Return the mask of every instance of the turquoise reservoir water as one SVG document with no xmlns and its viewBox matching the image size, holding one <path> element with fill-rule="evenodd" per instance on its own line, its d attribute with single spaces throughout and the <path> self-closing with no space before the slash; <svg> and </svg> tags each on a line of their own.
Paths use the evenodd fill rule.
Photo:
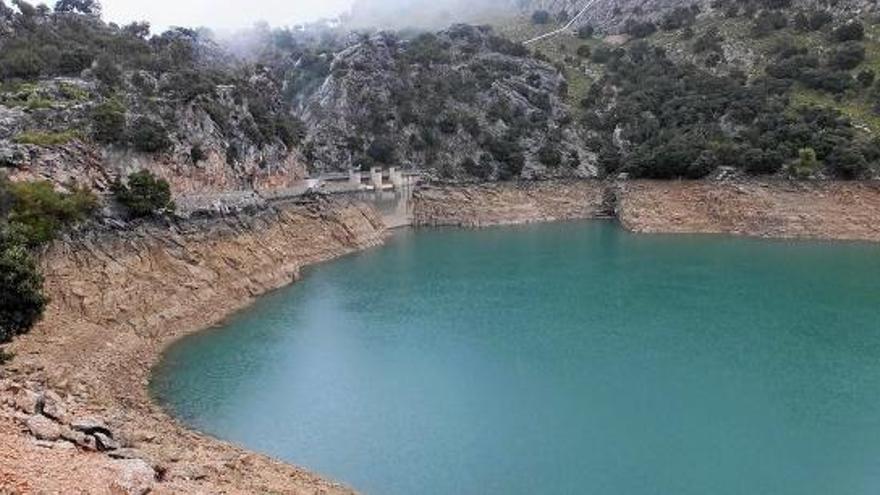
<svg viewBox="0 0 880 495">
<path fill-rule="evenodd" d="M 154 377 L 154 392 L 183 420 L 203 431 L 304 466 L 370 494 L 480 494 L 875 495 L 880 492 L 880 247 L 871 245 L 773 241 L 720 237 L 633 236 L 609 222 L 555 224 L 474 231 L 450 230 L 402 231 L 383 247 L 310 269 L 302 282 L 268 296 L 221 328 L 190 337 L 171 349 Z"/>
</svg>

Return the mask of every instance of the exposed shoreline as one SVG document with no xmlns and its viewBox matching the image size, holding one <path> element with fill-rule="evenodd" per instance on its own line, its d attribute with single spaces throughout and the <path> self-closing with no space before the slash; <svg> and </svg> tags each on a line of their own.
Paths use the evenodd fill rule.
<svg viewBox="0 0 880 495">
<path fill-rule="evenodd" d="M 154 404 L 147 389 L 149 373 L 167 347 L 180 338 L 213 326 L 252 303 L 258 296 L 298 280 L 301 268 L 381 244 L 388 232 L 375 211 L 363 205 L 337 199 L 317 200 L 245 216 L 191 221 L 184 224 L 140 227 L 133 231 L 90 233 L 55 244 L 42 258 L 52 303 L 43 322 L 32 333 L 17 340 L 10 348 L 18 357 L 0 375 L 0 485 L 26 494 L 39 488 L 52 493 L 80 489 L 90 493 L 109 493 L 135 462 L 151 466 L 160 479 L 150 486 L 154 493 L 206 492 L 351 493 L 349 489 L 303 470 L 189 430 Z M 769 237 L 880 241 L 880 185 L 875 183 L 703 182 L 634 182 L 615 184 L 592 181 L 560 181 L 556 182 L 434 187 L 415 194 L 414 217 L 416 226 L 454 225 L 471 227 L 617 216 L 624 227 L 634 232 L 721 233 Z M 66 441 L 37 443 L 22 425 L 30 415 L 23 395 L 56 392 L 66 413 L 57 423 L 66 427 L 76 417 L 96 416 L 104 420 L 125 446 L 130 445 L 141 461 L 118 461 L 102 453 L 79 450 Z"/>
</svg>

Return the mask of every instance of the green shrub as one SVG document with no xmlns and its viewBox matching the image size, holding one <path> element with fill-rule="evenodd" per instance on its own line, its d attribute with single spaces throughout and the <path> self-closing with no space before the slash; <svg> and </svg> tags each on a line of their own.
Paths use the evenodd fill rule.
<svg viewBox="0 0 880 495">
<path fill-rule="evenodd" d="M 537 10 L 532 13 L 531 20 L 533 24 L 540 25 L 548 24 L 551 20 L 551 16 L 549 12 L 545 10 Z"/>
<path fill-rule="evenodd" d="M 864 27 L 860 21 L 850 21 L 834 30 L 831 36 L 838 42 L 855 41 L 859 41 L 865 38 Z"/>
<path fill-rule="evenodd" d="M 8 342 L 15 336 L 27 332 L 41 317 L 48 301 L 42 292 L 43 280 L 37 269 L 36 263 L 25 248 L 2 238 L 7 235 L 0 232 L 0 344 Z M 9 354 L 1 353 L 0 360 L 5 360 L 9 358 Z"/>
<path fill-rule="evenodd" d="M 93 138 L 100 143 L 109 144 L 113 144 L 123 142 L 125 135 L 126 118 L 124 107 L 119 103 L 112 101 L 108 101 L 97 106 L 92 112 L 91 118 Z"/>
<path fill-rule="evenodd" d="M 8 186 L 13 199 L 13 203 L 9 217 L 10 228 L 27 246 L 34 247 L 51 241 L 63 227 L 83 221 L 97 209 L 98 203 L 96 196 L 88 189 L 73 185 L 68 192 L 57 192 L 51 183 L 44 181 L 35 182 L 18 182 Z"/>
<path fill-rule="evenodd" d="M 586 25 L 579 28 L 577 32 L 577 36 L 581 39 L 587 39 L 591 38 L 594 34 L 595 29 L 590 25 Z"/>
<path fill-rule="evenodd" d="M 118 180 L 113 184 L 112 189 L 115 199 L 121 204 L 126 207 L 132 216 L 137 218 L 173 212 L 176 208 L 172 200 L 170 185 L 166 180 L 158 178 L 149 171 L 144 170 L 130 174 L 127 179 L 127 183 Z"/>
<path fill-rule="evenodd" d="M 798 155 L 798 159 L 795 163 L 792 168 L 793 175 L 799 178 L 806 178 L 810 176 L 819 169 L 819 162 L 815 151 L 811 148 L 804 148 L 799 150 Z"/>
<path fill-rule="evenodd" d="M 589 59 L 592 53 L 590 46 L 585 44 L 586 45 L 583 45 L 579 46 L 576 52 L 579 57 L 585 58 Z"/>
<path fill-rule="evenodd" d="M 866 69 L 859 72 L 856 78 L 863 87 L 867 88 L 872 86 L 875 80 L 875 71 L 868 69 Z"/>
<path fill-rule="evenodd" d="M 556 168 L 562 163 L 562 156 L 555 146 L 548 144 L 541 147 L 538 152 L 538 160 L 544 165 L 550 168 Z"/>
<path fill-rule="evenodd" d="M 859 43 L 854 41 L 842 43 L 837 49 L 835 49 L 829 60 L 829 66 L 839 70 L 850 70 L 855 68 L 861 64 L 865 59 L 865 47 Z"/>
<path fill-rule="evenodd" d="M 42 131 L 27 131 L 20 134 L 14 138 L 14 142 L 21 144 L 28 144 L 47 147 L 64 145 L 75 139 L 81 138 L 81 134 L 77 131 L 69 131 L 60 132 Z"/>
<path fill-rule="evenodd" d="M 131 133 L 130 140 L 133 147 L 138 151 L 148 153 L 156 153 L 165 151 L 171 147 L 172 143 L 165 128 L 161 123 L 149 118 L 141 117 L 135 121 Z"/>
</svg>

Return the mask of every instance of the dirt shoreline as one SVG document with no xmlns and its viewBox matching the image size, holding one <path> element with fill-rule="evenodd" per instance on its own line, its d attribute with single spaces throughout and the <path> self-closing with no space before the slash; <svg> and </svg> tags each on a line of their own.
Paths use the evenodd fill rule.
<svg viewBox="0 0 880 495">
<path fill-rule="evenodd" d="M 180 338 L 215 325 L 269 291 L 296 281 L 302 267 L 382 244 L 388 231 L 374 209 L 344 200 L 316 199 L 250 215 L 189 221 L 181 224 L 142 226 L 129 230 L 89 232 L 57 243 L 42 257 L 51 302 L 43 323 L 9 347 L 18 356 L 0 372 L 0 493 L 167 493 L 272 493 L 319 494 L 352 493 L 350 489 L 309 472 L 186 429 L 152 401 L 147 388 L 150 372 L 167 346 Z M 474 227 L 617 215 L 624 227 L 637 232 L 725 233 L 769 237 L 796 237 L 880 241 L 880 185 L 874 183 L 702 182 L 559 182 L 432 187 L 415 194 L 414 215 L 416 226 L 454 225 Z M 103 423 L 116 445 L 106 450 L 80 428 L 84 418 Z"/>
</svg>

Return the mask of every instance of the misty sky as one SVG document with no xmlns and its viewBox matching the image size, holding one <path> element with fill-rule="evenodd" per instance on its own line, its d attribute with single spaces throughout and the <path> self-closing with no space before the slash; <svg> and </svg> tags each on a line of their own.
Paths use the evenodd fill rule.
<svg viewBox="0 0 880 495">
<path fill-rule="evenodd" d="M 149 0 L 102 0 L 105 20 L 122 24 L 134 21 L 149 20 L 155 32 L 173 26 L 197 27 L 204 26 L 220 30 L 249 27 L 259 21 L 264 20 L 275 26 L 291 25 L 335 16 L 349 9 L 352 0 Z"/>
</svg>

